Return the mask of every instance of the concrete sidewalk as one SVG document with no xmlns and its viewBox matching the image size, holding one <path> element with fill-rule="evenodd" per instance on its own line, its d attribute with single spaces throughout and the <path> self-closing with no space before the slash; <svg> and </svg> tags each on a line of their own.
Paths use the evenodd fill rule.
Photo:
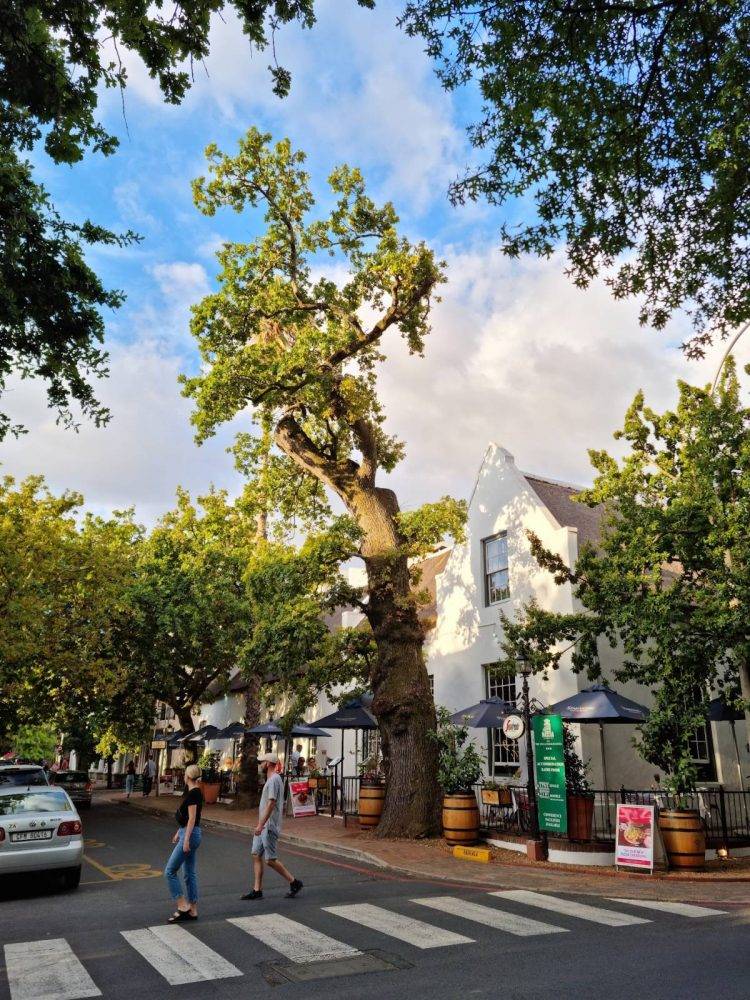
<svg viewBox="0 0 750 1000">
<path fill-rule="evenodd" d="M 654 898 L 750 907 L 750 867 L 714 871 L 688 876 L 671 873 L 660 873 L 653 876 L 545 863 L 532 864 L 522 857 L 495 850 L 490 864 L 483 864 L 455 859 L 442 838 L 420 841 L 380 840 L 359 830 L 356 817 L 350 818 L 346 828 L 342 820 L 319 815 L 305 818 L 285 818 L 281 841 L 291 847 L 306 848 L 334 856 L 340 864 L 366 864 L 397 876 L 410 876 L 442 883 L 453 882 L 483 888 L 518 888 L 608 896 Z M 203 806 L 204 824 L 247 833 L 248 839 L 257 822 L 257 810 L 236 810 L 221 804 Z M 173 820 L 179 798 L 173 795 L 147 798 L 135 794 L 128 802 L 122 792 L 104 792 L 96 797 Z"/>
</svg>

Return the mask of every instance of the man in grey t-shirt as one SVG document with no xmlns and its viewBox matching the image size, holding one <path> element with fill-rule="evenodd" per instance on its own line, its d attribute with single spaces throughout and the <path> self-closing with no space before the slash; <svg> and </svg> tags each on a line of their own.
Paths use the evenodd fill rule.
<svg viewBox="0 0 750 1000">
<path fill-rule="evenodd" d="M 288 897 L 294 897 L 303 888 L 303 883 L 294 877 L 277 858 L 277 841 L 281 830 L 284 799 L 284 782 L 276 770 L 278 759 L 275 754 L 264 754 L 259 756 L 258 760 L 266 778 L 259 806 L 258 823 L 254 831 L 252 846 L 254 885 L 253 890 L 241 896 L 244 901 L 263 898 L 262 886 L 264 870 L 264 861 L 289 883 Z"/>
</svg>

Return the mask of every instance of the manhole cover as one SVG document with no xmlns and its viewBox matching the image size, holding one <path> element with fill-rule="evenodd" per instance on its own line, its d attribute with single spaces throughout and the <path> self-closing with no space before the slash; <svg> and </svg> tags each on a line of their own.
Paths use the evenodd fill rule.
<svg viewBox="0 0 750 1000">
<path fill-rule="evenodd" d="M 305 963 L 266 962 L 261 966 L 265 979 L 272 985 L 280 985 L 290 982 L 300 982 L 370 973 L 393 971 L 413 966 L 398 956 L 375 950 L 371 950 L 351 957 L 316 961 Z"/>
</svg>

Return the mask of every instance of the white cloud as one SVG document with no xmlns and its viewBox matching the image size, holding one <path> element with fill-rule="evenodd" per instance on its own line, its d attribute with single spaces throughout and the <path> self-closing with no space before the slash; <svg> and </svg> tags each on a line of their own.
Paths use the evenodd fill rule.
<svg viewBox="0 0 750 1000">
<path fill-rule="evenodd" d="M 409 356 L 403 344 L 392 340 L 380 384 L 391 430 L 406 440 L 407 458 L 391 477 L 405 507 L 448 493 L 466 498 L 488 441 L 495 440 L 511 450 L 520 468 L 571 482 L 591 481 L 587 448 L 613 448 L 612 436 L 637 390 L 643 387 L 649 404 L 659 410 L 675 403 L 677 377 L 703 385 L 711 380 L 721 347 L 700 365 L 687 361 L 666 335 L 639 328 L 635 303 L 615 301 L 601 283 L 585 291 L 578 290 L 564 277 L 561 257 L 545 262 L 511 263 L 493 249 L 471 251 L 449 253 L 449 282 L 434 312 L 434 324 L 423 359 Z"/>
<path fill-rule="evenodd" d="M 46 409 L 44 396 L 38 383 L 16 382 L 3 401 L 12 411 L 13 417 L 26 425 L 31 433 L 17 440 L 5 440 L 0 450 L 1 471 L 20 477 L 43 472 L 53 490 L 74 489 L 82 492 L 89 508 L 102 513 L 135 505 L 138 519 L 149 524 L 173 504 L 176 486 L 180 484 L 201 495 L 211 483 L 237 491 L 238 478 L 225 449 L 237 429 L 230 426 L 200 448 L 193 442 L 193 430 L 189 422 L 192 403 L 181 396 L 177 379 L 183 367 L 180 359 L 142 341 L 128 346 L 111 346 L 111 377 L 98 385 L 101 400 L 112 410 L 112 421 L 100 430 L 83 421 L 78 434 L 55 425 L 55 415 Z"/>
</svg>

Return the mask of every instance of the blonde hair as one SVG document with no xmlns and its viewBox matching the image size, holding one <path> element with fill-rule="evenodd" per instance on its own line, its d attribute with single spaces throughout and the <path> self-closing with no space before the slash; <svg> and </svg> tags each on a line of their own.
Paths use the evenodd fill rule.
<svg viewBox="0 0 750 1000">
<path fill-rule="evenodd" d="M 201 768 L 196 764 L 191 764 L 186 768 L 185 773 L 185 778 L 194 781 L 200 780 L 202 773 Z"/>
</svg>

